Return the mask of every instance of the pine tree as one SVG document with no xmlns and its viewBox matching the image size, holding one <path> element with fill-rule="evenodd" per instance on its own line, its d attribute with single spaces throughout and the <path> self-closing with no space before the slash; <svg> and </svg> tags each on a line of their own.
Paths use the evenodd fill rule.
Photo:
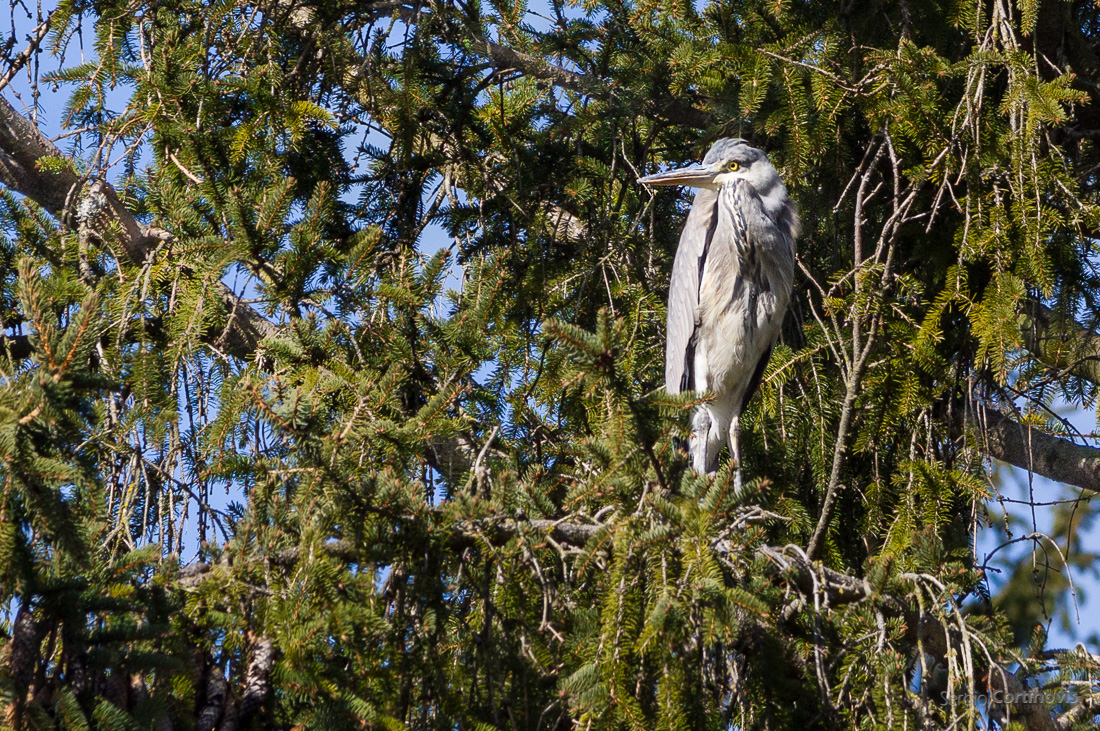
<svg viewBox="0 0 1100 731">
<path fill-rule="evenodd" d="M 480 728 L 1091 728 L 1100 716 L 1100 649 L 1048 647 L 1046 613 L 1066 610 L 1068 567 L 1086 568 L 1094 555 L 1071 535 L 1095 516 L 1087 498 L 1100 490 L 1100 445 L 1058 415 L 1061 403 L 1094 410 L 1100 373 L 1097 167 L 1100 163 L 1100 8 L 1086 2 L 704 3 L 523 3 L 183 0 L 63 2 L 40 20 L 14 5 L 0 79 L 0 553 L 2 726 L 13 729 Z M 739 136 L 768 151 L 802 212 L 798 285 L 781 341 L 743 421 L 744 487 L 736 490 L 728 463 L 712 476 L 694 474 L 679 446 L 702 393 L 670 396 L 662 391 L 665 293 L 688 193 L 646 191 L 635 180 L 659 165 L 696 159 L 720 136 Z M 999 594 L 973 541 L 1000 496 L 994 459 L 1073 488 L 1077 503 L 1058 509 L 1058 536 L 1022 535 L 1031 547 Z M 53 87 L 66 93 L 62 138 L 51 142 L 26 108 Z M 441 226 L 453 244 L 435 253 L 429 242 Z M 28 77 L 33 95 L 4 87 Z"/>
</svg>

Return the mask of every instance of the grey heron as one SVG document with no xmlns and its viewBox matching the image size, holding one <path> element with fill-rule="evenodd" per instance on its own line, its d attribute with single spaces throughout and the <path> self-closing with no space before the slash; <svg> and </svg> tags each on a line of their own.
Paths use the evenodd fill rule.
<svg viewBox="0 0 1100 731">
<path fill-rule="evenodd" d="M 740 139 L 719 139 L 707 152 L 702 163 L 640 178 L 644 185 L 683 185 L 698 188 L 675 253 L 668 302 L 665 388 L 671 395 L 686 391 L 712 391 L 714 399 L 700 406 L 693 415 L 690 449 L 693 466 L 697 471 L 715 472 L 720 449 L 727 440 L 736 469 L 736 482 L 740 484 L 740 415 L 758 387 L 777 338 L 792 291 L 796 239 L 800 228 L 798 215 L 784 185 L 765 153 Z"/>
</svg>

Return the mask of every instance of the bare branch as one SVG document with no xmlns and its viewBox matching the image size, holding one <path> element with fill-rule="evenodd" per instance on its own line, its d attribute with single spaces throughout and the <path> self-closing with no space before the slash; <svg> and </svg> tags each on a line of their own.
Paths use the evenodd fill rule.
<svg viewBox="0 0 1100 731">
<path fill-rule="evenodd" d="M 1059 482 L 1094 492 L 1100 492 L 1100 449 L 1077 444 L 1069 440 L 1040 431 L 1037 427 L 1020 423 L 992 409 L 987 409 L 982 413 L 978 446 L 991 457 Z"/>
<path fill-rule="evenodd" d="M 47 16 L 32 32 L 29 36 L 29 42 L 27 47 L 11 61 L 8 69 L 0 78 L 0 92 L 4 89 L 21 69 L 28 63 L 49 31 L 53 13 L 52 10 Z"/>
<path fill-rule="evenodd" d="M 874 190 L 867 192 L 873 173 L 887 151 L 886 136 L 863 174 L 855 199 L 854 216 L 853 257 L 854 287 L 855 291 L 852 315 L 851 355 L 845 379 L 845 395 L 841 411 L 829 480 L 819 519 L 807 548 L 807 554 L 810 559 L 816 558 L 824 547 L 835 504 L 841 489 L 840 475 L 847 449 L 851 422 L 857 397 L 877 331 L 873 317 L 870 324 L 870 331 L 864 340 L 863 333 L 864 317 L 870 313 L 860 311 L 861 268 L 863 268 L 862 235 L 864 223 L 863 206 L 874 194 Z M 882 236 L 886 236 L 886 226 Z"/>
</svg>

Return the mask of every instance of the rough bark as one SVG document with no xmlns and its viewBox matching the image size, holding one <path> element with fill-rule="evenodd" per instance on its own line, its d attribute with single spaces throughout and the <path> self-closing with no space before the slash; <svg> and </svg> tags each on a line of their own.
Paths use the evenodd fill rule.
<svg viewBox="0 0 1100 731">
<path fill-rule="evenodd" d="M 260 710 L 268 695 L 270 674 L 274 666 L 276 655 L 276 649 L 272 640 L 266 637 L 259 637 L 253 645 L 251 656 L 245 678 L 245 687 L 238 707 L 239 711 L 240 723 L 244 724 L 250 718 Z"/>
<path fill-rule="evenodd" d="M 204 706 L 200 709 L 196 723 L 196 730 L 201 731 L 212 731 L 216 729 L 225 712 L 225 706 L 229 693 L 227 682 L 220 668 L 215 666 L 210 669 L 206 685 Z"/>
<path fill-rule="evenodd" d="M 0 96 L 0 182 L 12 189 L 30 198 L 58 218 L 66 206 L 69 196 L 77 191 L 81 182 L 61 152 L 28 120 L 16 111 L 4 97 Z M 41 164 L 51 159 L 64 165 L 41 168 Z"/>
<path fill-rule="evenodd" d="M 17 716 L 24 700 L 35 695 L 34 681 L 39 660 L 40 631 L 34 616 L 33 610 L 24 604 L 19 607 L 13 627 L 10 648 L 9 672 L 13 680 L 16 693 L 14 708 L 9 708 L 9 713 L 14 710 Z"/>
</svg>

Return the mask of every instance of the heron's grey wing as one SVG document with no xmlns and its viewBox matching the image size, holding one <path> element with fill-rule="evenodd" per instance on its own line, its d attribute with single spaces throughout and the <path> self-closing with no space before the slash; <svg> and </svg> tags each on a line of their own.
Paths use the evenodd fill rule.
<svg viewBox="0 0 1100 731">
<path fill-rule="evenodd" d="M 759 387 L 764 373 L 772 355 L 774 345 L 769 345 L 758 361 L 751 378 L 746 388 L 744 396 L 740 405 L 738 413 L 743 413 L 748 403 L 755 394 Z"/>
<path fill-rule="evenodd" d="M 694 389 L 694 335 L 699 297 L 699 287 L 709 245 L 717 220 L 718 192 L 708 189 L 698 189 L 680 238 L 673 265 L 668 301 L 665 382 L 666 391 L 671 394 Z"/>
<path fill-rule="evenodd" d="M 781 209 L 777 220 L 773 222 L 764 212 L 757 194 L 749 191 L 747 186 L 738 185 L 736 192 L 739 200 L 732 209 L 743 213 L 735 217 L 730 228 L 737 240 L 745 246 L 745 263 L 754 271 L 750 278 L 774 292 L 780 305 L 777 319 L 773 320 L 773 330 L 765 335 L 769 338 L 768 345 L 756 363 L 739 408 L 739 413 L 743 411 L 758 389 L 767 366 L 770 360 L 792 289 L 796 239 L 800 230 L 800 222 L 794 206 L 788 201 Z M 768 265 L 761 267 L 761 257 L 767 257 Z M 756 315 L 754 311 L 749 317 L 755 319 Z"/>
</svg>

